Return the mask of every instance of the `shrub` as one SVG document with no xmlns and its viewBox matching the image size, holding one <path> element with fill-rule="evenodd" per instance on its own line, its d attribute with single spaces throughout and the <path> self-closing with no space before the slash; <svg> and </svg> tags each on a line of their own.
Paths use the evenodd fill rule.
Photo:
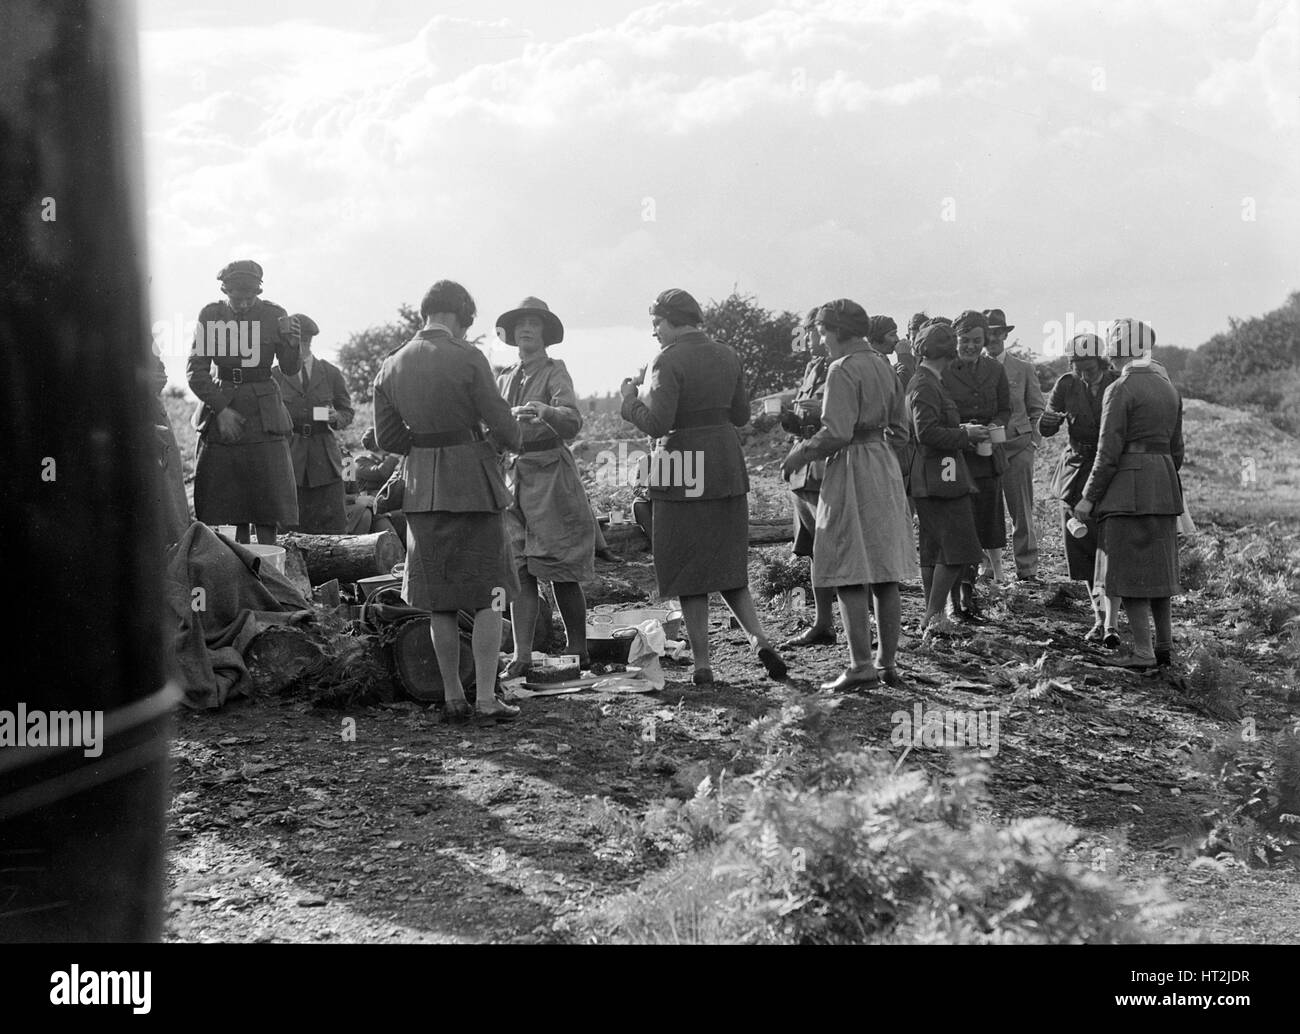
<svg viewBox="0 0 1300 1034">
<path fill-rule="evenodd" d="M 901 770 L 885 752 L 854 750 L 833 720 L 837 700 L 790 696 L 782 710 L 753 721 L 742 738 L 742 752 L 753 752 L 758 764 L 750 777 L 701 782 L 694 799 L 679 808 L 693 823 L 684 840 L 698 845 L 661 876 L 612 901 L 583 920 L 592 938 L 656 944 L 681 938 L 754 943 L 857 943 L 906 939 L 954 943 L 1134 941 L 1144 938 L 1144 926 L 1167 911 L 1158 887 L 1130 892 L 1104 874 L 1084 869 L 1067 858 L 1079 835 L 1063 823 L 1042 816 L 998 827 L 977 817 L 985 809 L 986 768 L 977 760 L 959 758 L 951 781 L 934 780 L 918 770 Z"/>
</svg>

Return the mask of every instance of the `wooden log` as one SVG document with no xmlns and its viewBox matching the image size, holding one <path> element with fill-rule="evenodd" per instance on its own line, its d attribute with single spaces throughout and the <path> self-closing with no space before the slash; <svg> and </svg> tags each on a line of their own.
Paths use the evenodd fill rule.
<svg viewBox="0 0 1300 1034">
<path fill-rule="evenodd" d="M 636 524 L 625 524 L 612 527 L 607 526 L 602 529 L 609 549 L 621 556 L 646 551 L 649 547 L 646 535 Z M 748 540 L 750 544 L 771 544 L 791 541 L 793 537 L 792 518 L 754 519 L 748 523 Z"/>
<path fill-rule="evenodd" d="M 749 544 L 769 544 L 793 541 L 793 528 L 792 517 L 777 519 L 754 519 L 749 522 L 748 539 Z"/>
<path fill-rule="evenodd" d="M 288 626 L 271 626 L 253 639 L 245 653 L 245 659 L 254 685 L 263 692 L 279 693 L 310 669 L 319 667 L 323 662 L 324 652 L 303 630 Z"/>
<path fill-rule="evenodd" d="M 281 544 L 295 547 L 301 551 L 311 583 L 316 586 L 335 578 L 341 583 L 353 583 L 362 578 L 388 574 L 394 565 L 404 559 L 405 551 L 400 539 L 391 530 L 367 535 L 312 535 L 300 533 L 287 533 L 282 536 Z"/>
</svg>

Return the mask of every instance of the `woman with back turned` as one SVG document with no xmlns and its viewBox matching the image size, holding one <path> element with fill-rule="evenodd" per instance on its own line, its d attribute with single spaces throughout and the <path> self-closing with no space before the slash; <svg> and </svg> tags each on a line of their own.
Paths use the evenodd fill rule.
<svg viewBox="0 0 1300 1034">
<path fill-rule="evenodd" d="M 650 366 L 649 401 L 639 399 L 637 382 L 630 377 L 622 382 L 622 417 L 653 437 L 663 439 L 650 458 L 649 495 L 653 505 L 653 553 L 659 596 L 679 597 L 695 663 L 695 684 L 713 684 L 708 636 L 708 593 L 718 590 L 744 630 L 769 676 L 780 681 L 786 674 L 786 664 L 767 639 L 748 588 L 748 473 L 736 428 L 749 422 L 749 402 L 742 369 L 735 351 L 710 339 L 700 328 L 704 317 L 696 300 L 684 290 L 672 289 L 662 292 L 650 308 L 653 330 L 662 347 Z"/>
<path fill-rule="evenodd" d="M 1182 400 L 1163 367 L 1150 358 L 1155 336 L 1149 325 L 1125 318 L 1112 326 L 1109 339 L 1112 360 L 1121 371 L 1118 380 L 1106 389 L 1103 400 L 1097 456 L 1074 513 L 1083 521 L 1094 515 L 1099 522 L 1098 575 L 1107 595 L 1121 597 L 1133 637 L 1132 650 L 1111 662 L 1116 666 L 1143 671 L 1170 664 L 1172 645 L 1171 597 L 1181 592 L 1178 575 L 1176 521 L 1184 507 L 1178 473 L 1183 461 Z"/>
<path fill-rule="evenodd" d="M 413 606 L 432 611 L 432 638 L 444 687 L 445 719 L 455 723 L 471 717 L 459 674 L 458 609 L 474 612 L 473 644 L 477 713 L 482 716 L 512 718 L 519 710 L 495 699 L 503 608 L 519 591 L 503 515 L 512 500 L 503 479 L 494 446 L 485 439 L 484 423 L 497 441 L 517 450 L 521 443 L 521 427 L 498 391 L 487 357 L 463 337 L 477 315 L 474 301 L 462 285 L 446 280 L 433 284 L 422 300 L 423 329 L 385 359 L 374 385 L 375 426 L 378 447 L 406 456 L 404 500 L 408 547 L 403 596 Z"/>
</svg>

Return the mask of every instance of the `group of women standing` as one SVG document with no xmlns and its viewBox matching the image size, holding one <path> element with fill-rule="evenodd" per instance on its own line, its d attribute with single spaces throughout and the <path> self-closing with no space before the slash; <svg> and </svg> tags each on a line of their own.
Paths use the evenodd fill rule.
<svg viewBox="0 0 1300 1034">
<path fill-rule="evenodd" d="M 850 643 L 850 667 L 833 686 L 898 684 L 894 653 L 898 639 L 897 582 L 907 580 L 918 556 L 926 607 L 918 632 L 930 638 L 954 632 L 949 615 L 979 622 L 973 595 L 974 576 L 982 561 L 997 571 L 1001 548 L 1006 544 L 998 436 L 1010 413 L 1004 368 L 982 352 L 987 315 L 970 309 L 954 320 L 920 317 L 912 319 L 910 350 L 920 365 L 892 367 L 884 358 L 893 344 L 852 301 L 839 300 L 811 313 L 802 330 L 812 358 L 793 407 L 782 423 L 804 440 L 794 445 L 782 468 L 791 484 L 797 527 L 795 553 L 811 554 L 815 609 L 812 627 L 784 645 L 795 647 L 835 642 L 827 591 L 837 592 Z M 1068 426 L 1070 439 L 1051 484 L 1060 502 L 1070 576 L 1088 583 L 1095 621 L 1086 638 L 1119 649 L 1117 615 L 1122 601 L 1134 642 L 1110 663 L 1142 671 L 1170 663 L 1172 637 L 1170 597 L 1178 593 L 1176 520 L 1184 508 L 1178 472 L 1182 462 L 1181 399 L 1162 366 L 1150 357 L 1155 334 L 1143 323 L 1122 319 L 1113 326 L 1108 344 L 1089 334 L 1071 342 L 1071 372 L 1060 377 L 1040 424 L 1043 436 Z M 867 655 L 866 589 L 875 603 L 877 646 L 873 664 Z M 910 515 L 895 502 L 905 488 L 919 524 L 915 554 Z M 894 444 L 897 463 L 878 463 L 889 452 L 875 444 L 882 434 Z M 812 462 L 825 462 L 811 492 Z"/>
</svg>

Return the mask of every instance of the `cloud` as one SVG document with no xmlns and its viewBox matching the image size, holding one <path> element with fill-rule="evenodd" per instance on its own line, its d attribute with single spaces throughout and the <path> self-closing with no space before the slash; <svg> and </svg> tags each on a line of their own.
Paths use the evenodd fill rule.
<svg viewBox="0 0 1300 1034">
<path fill-rule="evenodd" d="M 1004 292 L 1055 317 L 1077 284 L 1145 284 L 1179 314 L 1178 285 L 1204 275 L 1204 243 L 1216 235 L 1215 256 L 1255 271 L 1296 256 L 1287 168 L 1295 159 L 1295 7 L 1261 2 L 1244 17 L 1232 6 L 1114 5 L 1100 21 L 1094 11 L 1024 2 L 698 2 L 656 4 L 554 41 L 539 37 L 523 15 L 433 19 L 401 41 L 299 20 L 260 32 L 234 26 L 145 32 L 143 52 L 155 299 L 166 313 L 209 301 L 214 271 L 231 258 L 255 255 L 268 269 L 267 295 L 319 314 L 325 348 L 415 299 L 435 276 L 460 277 L 492 313 L 531 292 L 547 299 L 573 327 L 640 327 L 647 301 L 669 284 L 719 299 L 737 285 L 769 308 L 801 309 L 826 296 L 860 296 L 882 307 L 967 306 Z M 1267 213 L 1253 240 L 1225 222 L 1247 194 Z"/>
</svg>

